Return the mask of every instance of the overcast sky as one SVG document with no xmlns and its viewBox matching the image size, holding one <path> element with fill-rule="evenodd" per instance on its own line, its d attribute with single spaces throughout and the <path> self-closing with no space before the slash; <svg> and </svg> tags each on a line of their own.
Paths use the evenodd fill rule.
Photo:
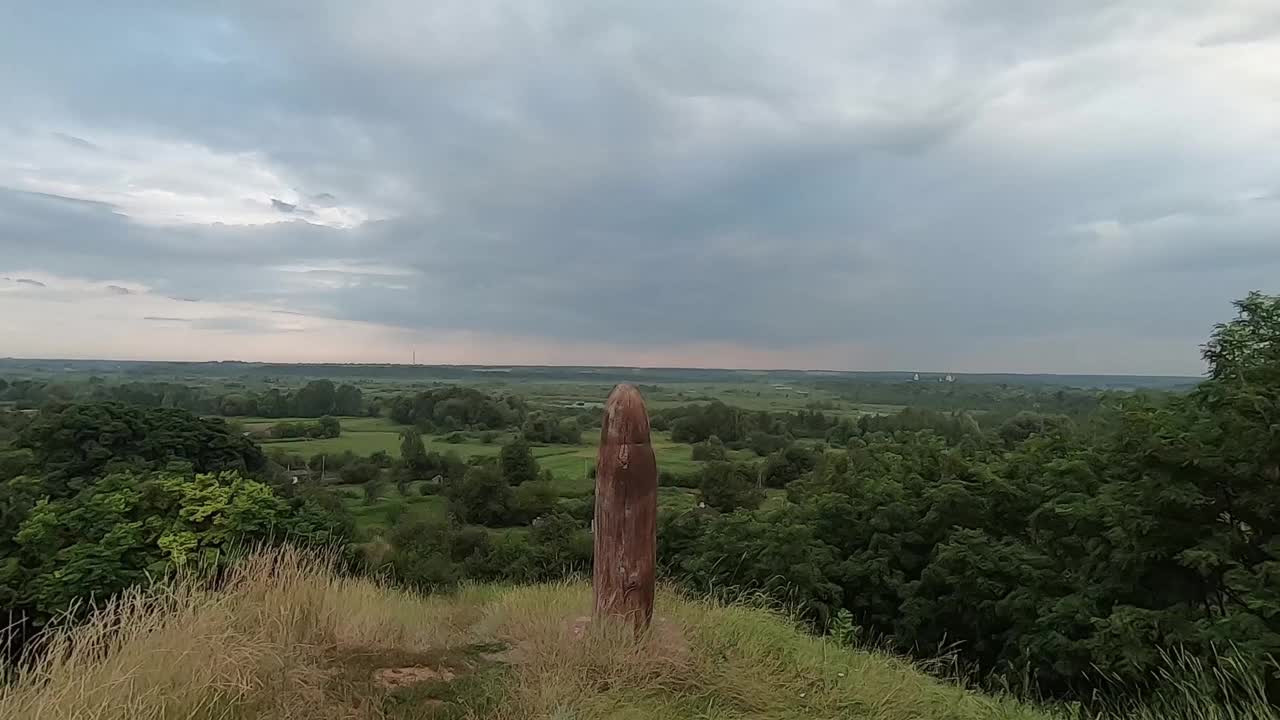
<svg viewBox="0 0 1280 720">
<path fill-rule="evenodd" d="M 1280 5 L 1273 0 L 945 0 L 844 2 L 319 1 L 8 3 L 0 11 L 0 356 L 398 362 L 504 363 L 1199 374 L 1199 344 L 1247 290 L 1280 291 Z"/>
</svg>

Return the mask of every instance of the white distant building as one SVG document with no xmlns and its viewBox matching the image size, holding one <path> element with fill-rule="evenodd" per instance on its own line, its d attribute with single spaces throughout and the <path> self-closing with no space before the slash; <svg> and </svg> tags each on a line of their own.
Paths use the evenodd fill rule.
<svg viewBox="0 0 1280 720">
<path fill-rule="evenodd" d="M 915 373 L 913 376 L 913 381 L 919 381 L 920 379 L 920 377 L 918 373 Z"/>
<path fill-rule="evenodd" d="M 945 376 L 945 381 L 949 383 L 955 381 L 955 379 L 953 375 L 949 374 Z"/>
</svg>

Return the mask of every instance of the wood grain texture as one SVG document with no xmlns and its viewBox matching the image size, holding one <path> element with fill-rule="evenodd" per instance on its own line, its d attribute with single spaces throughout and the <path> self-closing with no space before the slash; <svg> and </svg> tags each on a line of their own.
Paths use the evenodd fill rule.
<svg viewBox="0 0 1280 720">
<path fill-rule="evenodd" d="M 653 615 L 656 557 L 657 465 L 650 439 L 649 417 L 642 396 L 634 386 L 623 384 L 614 388 L 606 402 L 597 461 L 594 527 L 593 587 L 596 618 L 621 617 L 634 623 L 638 633 L 647 627 Z"/>
</svg>

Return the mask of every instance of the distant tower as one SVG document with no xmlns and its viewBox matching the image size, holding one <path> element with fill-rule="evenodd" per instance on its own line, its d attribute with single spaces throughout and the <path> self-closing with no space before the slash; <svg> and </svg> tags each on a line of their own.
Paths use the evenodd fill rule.
<svg viewBox="0 0 1280 720">
<path fill-rule="evenodd" d="M 412 353 L 412 358 L 411 363 L 412 365 L 416 365 L 416 351 L 415 349 Z"/>
</svg>

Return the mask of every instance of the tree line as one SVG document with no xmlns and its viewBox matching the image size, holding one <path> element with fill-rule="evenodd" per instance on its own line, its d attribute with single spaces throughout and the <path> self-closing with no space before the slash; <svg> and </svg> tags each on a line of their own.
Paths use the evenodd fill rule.
<svg viewBox="0 0 1280 720">
<path fill-rule="evenodd" d="M 231 416 L 255 416 L 273 418 L 298 417 L 317 418 L 327 415 L 350 415 L 377 414 L 377 407 L 366 403 L 362 389 L 350 384 L 336 385 L 328 379 L 313 380 L 296 389 L 269 388 L 259 391 L 240 388 L 219 391 L 210 388 L 163 381 L 137 381 L 109 383 L 95 376 L 82 383 L 72 383 L 27 379 L 0 382 L 0 401 L 11 403 L 21 409 L 36 409 L 46 405 L 70 402 L 119 402 L 143 407 L 180 409 L 200 414 Z"/>
<path fill-rule="evenodd" d="M 1140 690 L 1158 683 L 1169 651 L 1187 651 L 1210 665 L 1233 655 L 1263 672 L 1280 652 L 1280 331 L 1280 298 L 1253 294 L 1238 303 L 1238 318 L 1216 327 L 1204 350 L 1210 376 L 1187 395 L 1117 398 L 1079 421 L 1035 415 L 1012 418 L 997 429 L 957 436 L 942 428 L 895 428 L 886 420 L 860 430 L 843 449 L 822 452 L 810 469 L 784 484 L 789 502 L 769 510 L 722 513 L 707 509 L 661 517 L 659 558 L 669 573 L 703 589 L 732 587 L 765 591 L 797 606 L 818 629 L 844 611 L 865 631 L 905 652 L 930 655 L 953 651 L 984 675 L 1040 691 L 1082 698 L 1113 683 Z"/>
</svg>

